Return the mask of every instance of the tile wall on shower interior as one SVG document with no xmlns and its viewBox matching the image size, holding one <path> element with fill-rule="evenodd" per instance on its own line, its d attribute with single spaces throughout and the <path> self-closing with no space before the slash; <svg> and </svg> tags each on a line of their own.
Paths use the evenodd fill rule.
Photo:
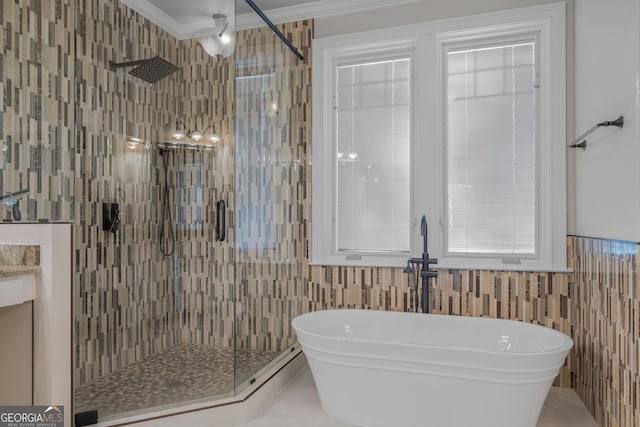
<svg viewBox="0 0 640 427">
<path fill-rule="evenodd" d="M 128 75 L 128 69 L 111 70 L 108 63 L 148 58 L 158 55 L 173 63 L 178 61 L 178 46 L 173 37 L 116 0 L 100 2 L 77 2 L 75 41 L 75 91 L 77 95 L 75 110 L 76 142 L 76 208 L 74 234 L 75 271 L 74 276 L 74 385 L 86 384 L 145 357 L 167 349 L 177 341 L 175 327 L 177 314 L 174 308 L 174 264 L 159 253 L 160 196 L 161 172 L 159 155 L 154 145 L 166 124 L 174 120 L 178 110 L 177 99 L 180 89 L 180 74 L 176 73 L 154 85 Z M 118 203 L 120 212 L 119 230 L 114 233 L 102 229 L 102 203 Z"/>
<path fill-rule="evenodd" d="M 178 41 L 178 63 L 182 68 L 180 72 L 180 91 L 177 101 L 177 120 L 182 121 L 187 130 L 215 131 L 222 138 L 215 151 L 191 150 L 171 151 L 170 173 L 175 179 L 170 192 L 174 199 L 170 205 L 178 208 L 173 220 L 177 225 L 177 241 L 175 265 L 178 270 L 175 279 L 177 317 L 175 327 L 180 343 L 213 345 L 228 347 L 233 346 L 234 296 L 234 237 L 233 233 L 234 219 L 233 211 L 234 193 L 233 181 L 234 173 L 234 110 L 233 97 L 234 55 L 226 59 L 210 57 L 194 39 Z M 215 205 L 218 200 L 224 200 L 227 207 L 225 242 L 215 241 Z"/>
<path fill-rule="evenodd" d="M 291 331 L 283 335 L 284 311 L 303 304 L 294 302 L 297 290 L 289 291 L 303 274 L 300 264 L 302 238 L 287 244 L 286 240 L 303 233 L 298 220 L 303 213 L 300 200 L 304 200 L 304 168 L 291 160 L 305 158 L 304 143 L 309 116 L 297 104 L 308 108 L 310 72 L 306 62 L 280 71 L 281 64 L 270 63 L 271 70 L 280 73 L 274 93 L 284 102 L 274 145 L 270 149 L 279 159 L 290 160 L 292 174 L 286 175 L 280 165 L 267 173 L 268 183 L 257 173 L 253 189 L 269 187 L 273 192 L 271 216 L 265 216 L 263 228 L 278 229 L 278 247 L 275 252 L 235 251 L 235 158 L 234 81 L 236 60 L 246 65 L 258 57 L 268 62 L 283 60 L 279 43 L 267 27 L 239 32 L 237 54 L 227 59 L 209 57 L 194 40 L 178 41 L 119 2 L 84 3 L 78 13 L 77 110 L 78 141 L 77 166 L 78 223 L 76 227 L 75 317 L 75 385 L 85 384 L 179 343 L 232 346 L 237 338 L 240 348 L 278 351 L 294 341 Z M 159 228 L 162 216 L 162 193 L 165 176 L 163 159 L 154 143 L 163 138 L 165 131 L 174 127 L 179 120 L 186 128 L 204 130 L 211 125 L 222 139 L 216 151 L 180 149 L 166 152 L 169 199 L 176 236 L 175 255 L 166 258 L 160 253 Z M 157 54 L 182 67 L 178 72 L 152 86 L 127 74 L 125 70 L 110 71 L 106 62 L 150 57 Z M 101 230 L 101 204 L 105 202 L 119 202 L 121 214 L 120 230 L 115 234 Z M 221 199 L 227 202 L 227 240 L 215 242 L 215 202 Z M 282 25 L 288 36 L 309 46 L 311 22 Z M 234 261 L 240 253 L 244 262 L 238 265 L 247 294 L 235 290 Z M 263 292 L 252 284 L 259 283 L 272 282 L 273 296 L 260 303 Z M 239 317 L 236 336 L 233 324 L 236 313 Z M 144 140 L 135 145 L 127 136 Z M 270 165 L 258 163 L 256 171 Z"/>
</svg>

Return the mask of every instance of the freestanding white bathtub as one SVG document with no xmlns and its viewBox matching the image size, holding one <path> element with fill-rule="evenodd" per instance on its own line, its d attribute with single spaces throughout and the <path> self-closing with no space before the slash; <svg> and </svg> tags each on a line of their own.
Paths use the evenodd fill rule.
<svg viewBox="0 0 640 427">
<path fill-rule="evenodd" d="M 364 426 L 407 427 L 535 427 L 547 394 L 573 343 L 568 336 L 552 329 L 523 322 L 495 319 L 350 309 L 319 311 L 297 316 L 292 323 L 312 371 L 324 411 L 331 417 L 347 423 Z"/>
</svg>

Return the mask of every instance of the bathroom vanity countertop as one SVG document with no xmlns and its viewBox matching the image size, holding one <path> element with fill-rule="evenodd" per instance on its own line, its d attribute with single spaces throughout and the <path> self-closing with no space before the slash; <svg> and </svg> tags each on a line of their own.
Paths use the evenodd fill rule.
<svg viewBox="0 0 640 427">
<path fill-rule="evenodd" d="M 20 266 L 0 265 L 0 278 L 13 277 L 28 274 L 35 274 L 37 275 L 41 273 L 41 266 Z"/>
</svg>

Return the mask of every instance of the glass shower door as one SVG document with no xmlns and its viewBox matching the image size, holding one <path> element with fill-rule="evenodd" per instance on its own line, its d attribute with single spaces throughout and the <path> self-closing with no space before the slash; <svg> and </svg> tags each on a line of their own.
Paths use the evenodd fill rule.
<svg viewBox="0 0 640 427">
<path fill-rule="evenodd" d="M 78 101 L 75 128 L 79 139 L 76 196 L 79 222 L 75 227 L 77 261 L 74 282 L 74 412 L 98 411 L 99 421 L 164 409 L 195 401 L 211 402 L 218 398 L 234 396 L 234 270 L 233 240 L 217 241 L 215 207 L 218 200 L 233 204 L 233 58 L 210 57 L 195 39 L 181 40 L 158 28 L 119 1 L 78 3 L 77 24 L 77 43 L 75 91 L 84 96 Z M 108 68 L 108 60 L 119 62 L 149 58 L 158 55 L 181 68 L 176 72 L 153 84 L 132 76 L 122 69 L 115 71 Z M 217 132 L 223 139 L 214 150 L 184 145 L 167 148 L 166 132 L 179 126 L 191 131 Z M 102 202 L 119 205 L 119 228 L 108 231 L 102 229 Z M 232 235 L 232 213 L 229 217 L 227 235 Z M 109 41 L 101 39 L 106 33 L 114 35 Z"/>
<path fill-rule="evenodd" d="M 306 63 L 297 59 L 269 28 L 265 27 L 246 31 L 243 39 L 239 39 L 236 49 L 235 108 L 235 248 L 236 270 L 236 393 L 250 383 L 275 362 L 288 353 L 296 341 L 289 321 L 302 310 L 299 290 L 303 284 L 303 221 L 305 177 L 302 98 L 298 95 L 304 88 L 299 77 L 306 69 Z M 291 24 L 285 24 L 284 32 L 297 34 L 306 30 Z"/>
</svg>

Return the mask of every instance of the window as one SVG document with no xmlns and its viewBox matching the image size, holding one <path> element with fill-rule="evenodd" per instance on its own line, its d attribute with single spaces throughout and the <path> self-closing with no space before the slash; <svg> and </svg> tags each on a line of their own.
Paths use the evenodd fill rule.
<svg viewBox="0 0 640 427">
<path fill-rule="evenodd" d="M 421 252 L 419 219 L 425 213 L 429 220 L 429 254 L 439 259 L 438 266 L 448 268 L 559 270 L 566 268 L 565 108 L 564 57 L 564 4 L 552 4 L 380 31 L 314 40 L 314 90 L 312 262 L 316 264 L 402 266 L 411 252 L 415 256 Z"/>
<path fill-rule="evenodd" d="M 322 133 L 327 136 L 321 144 L 314 144 L 314 182 L 319 182 L 320 186 L 314 186 L 314 235 L 322 237 L 312 240 L 314 261 L 324 264 L 367 265 L 393 266 L 405 261 L 411 250 L 411 158 L 413 105 L 412 92 L 413 44 L 405 39 L 358 46 L 354 49 L 337 45 L 333 48 L 319 51 L 327 54 L 321 65 L 321 71 L 314 72 L 314 96 L 322 100 L 313 106 L 322 117 Z"/>
<path fill-rule="evenodd" d="M 336 154 L 334 168 L 337 180 L 336 190 L 335 217 L 336 224 L 335 239 L 337 253 L 386 252 L 404 252 L 408 254 L 410 250 L 409 226 L 410 216 L 410 172 L 409 168 L 410 146 L 410 56 L 378 60 L 373 61 L 341 62 L 336 64 L 336 89 L 334 110 L 335 148 Z"/>
<path fill-rule="evenodd" d="M 496 254 L 530 256 L 536 253 L 536 92 L 534 87 L 537 76 L 535 60 L 535 43 L 533 39 L 461 48 L 449 48 L 446 52 L 446 161 L 446 176 L 447 192 L 446 219 L 447 223 L 446 248 L 448 253 L 471 254 Z"/>
</svg>

